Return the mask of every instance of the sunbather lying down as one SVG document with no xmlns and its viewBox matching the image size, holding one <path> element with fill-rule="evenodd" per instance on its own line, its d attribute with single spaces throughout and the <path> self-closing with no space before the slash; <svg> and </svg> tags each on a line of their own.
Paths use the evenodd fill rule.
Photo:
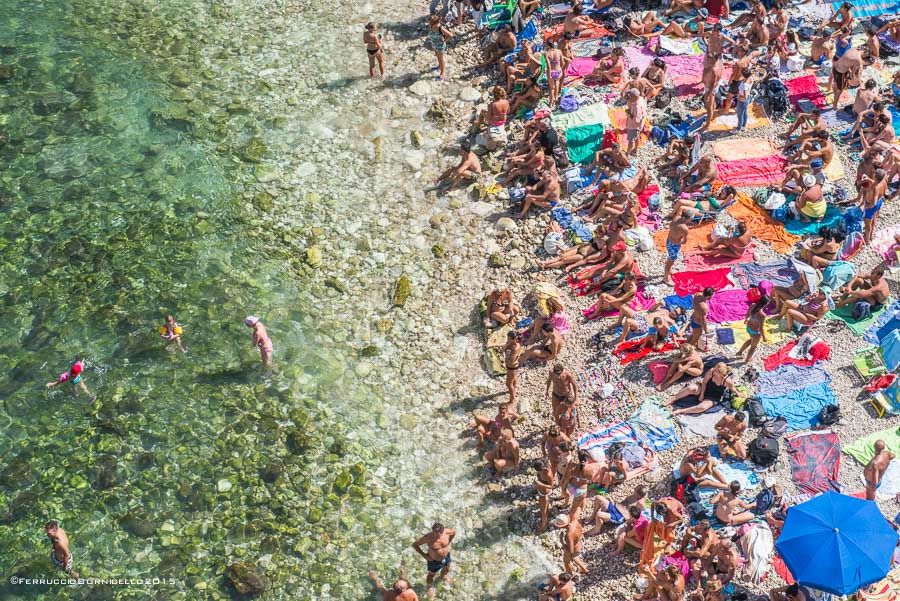
<svg viewBox="0 0 900 601">
<path fill-rule="evenodd" d="M 685 209 L 693 209 L 704 212 L 716 211 L 732 202 L 736 195 L 736 191 L 731 185 L 726 185 L 721 187 L 712 194 L 683 194 L 681 198 L 674 203 L 673 208 L 668 217 L 671 220 L 676 220 L 680 218 L 682 213 Z"/>
</svg>

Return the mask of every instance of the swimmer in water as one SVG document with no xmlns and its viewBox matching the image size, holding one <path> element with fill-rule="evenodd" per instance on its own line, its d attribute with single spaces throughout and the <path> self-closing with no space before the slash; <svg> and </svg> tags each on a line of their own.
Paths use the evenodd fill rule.
<svg viewBox="0 0 900 601">
<path fill-rule="evenodd" d="M 61 374 L 57 380 L 46 384 L 46 388 L 52 388 L 67 381 L 74 385 L 80 390 L 95 400 L 96 398 L 88 389 L 85 384 L 82 375 L 84 364 L 84 360 L 79 360 L 72 364 L 69 370 Z"/>
<path fill-rule="evenodd" d="M 53 563 L 60 569 L 74 578 L 79 578 L 79 574 L 73 571 L 73 557 L 69 547 L 69 542 L 66 532 L 60 527 L 56 521 L 49 521 L 44 526 L 45 532 L 52 545 L 52 550 L 50 556 Z"/>
<path fill-rule="evenodd" d="M 187 353 L 186 348 L 182 345 L 181 340 L 182 328 L 174 319 L 173 315 L 167 315 L 166 322 L 160 329 L 160 334 L 166 341 L 174 341 L 182 352 Z"/>
<path fill-rule="evenodd" d="M 257 316 L 247 316 L 244 321 L 247 326 L 253 328 L 252 344 L 259 347 L 262 361 L 264 367 L 269 367 L 271 362 L 272 356 L 274 351 L 273 344 L 268 334 L 266 329 Z"/>
</svg>

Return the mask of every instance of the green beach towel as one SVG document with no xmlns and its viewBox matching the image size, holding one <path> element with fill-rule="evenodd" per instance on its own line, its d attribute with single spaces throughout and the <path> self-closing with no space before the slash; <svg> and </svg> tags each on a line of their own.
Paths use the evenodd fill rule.
<svg viewBox="0 0 900 601">
<path fill-rule="evenodd" d="M 599 124 L 605 126 L 611 125 L 607 104 L 601 103 L 595 103 L 589 105 L 580 107 L 577 111 L 570 112 L 556 111 L 550 117 L 552 126 L 558 130 L 564 131 L 568 129 L 582 126 Z"/>
<path fill-rule="evenodd" d="M 866 465 L 875 455 L 874 446 L 875 442 L 880 439 L 884 441 L 886 445 L 886 449 L 900 457 L 900 429 L 895 427 L 875 432 L 857 440 L 850 444 L 843 447 L 843 451 L 855 459 L 862 465 Z"/>
<path fill-rule="evenodd" d="M 592 161 L 595 153 L 600 147 L 603 139 L 604 131 L 604 126 L 600 124 L 570 128 L 565 131 L 566 143 L 568 150 L 568 156 L 571 163 L 588 163 Z"/>
<path fill-rule="evenodd" d="M 869 318 L 861 320 L 854 320 L 852 316 L 853 310 L 853 305 L 838 308 L 825 314 L 825 319 L 843 321 L 856 336 L 863 336 L 865 332 L 887 308 L 894 300 L 888 299 L 884 304 L 880 310 L 873 312 Z"/>
</svg>

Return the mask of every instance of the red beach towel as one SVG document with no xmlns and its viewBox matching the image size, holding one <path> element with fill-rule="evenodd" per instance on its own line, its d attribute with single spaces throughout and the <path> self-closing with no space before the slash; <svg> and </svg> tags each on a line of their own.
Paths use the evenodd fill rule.
<svg viewBox="0 0 900 601">
<path fill-rule="evenodd" d="M 722 268 L 704 271 L 687 271 L 672 274 L 672 278 L 675 285 L 675 292 L 680 296 L 687 296 L 701 291 L 707 287 L 711 287 L 717 290 L 721 290 L 733 284 L 728 277 L 731 270 L 730 266 Z"/>
<path fill-rule="evenodd" d="M 799 101 L 805 99 L 811 101 L 818 108 L 823 108 L 826 104 L 826 98 L 819 88 L 815 74 L 809 74 L 792 79 L 783 81 L 788 91 L 790 102 L 796 106 Z"/>
</svg>

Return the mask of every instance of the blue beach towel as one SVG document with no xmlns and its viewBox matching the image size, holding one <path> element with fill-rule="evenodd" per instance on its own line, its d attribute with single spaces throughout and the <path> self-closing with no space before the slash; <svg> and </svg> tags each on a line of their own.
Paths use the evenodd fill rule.
<svg viewBox="0 0 900 601">
<path fill-rule="evenodd" d="M 664 451 L 678 444 L 679 440 L 669 413 L 661 408 L 658 397 L 652 397 L 645 400 L 638 411 L 634 413 L 628 422 L 632 427 L 639 440 L 655 451 Z"/>
<path fill-rule="evenodd" d="M 783 395 L 806 387 L 824 383 L 830 383 L 831 378 L 827 371 L 819 365 L 807 366 L 800 366 L 792 364 L 785 364 L 775 370 L 761 373 L 756 383 L 758 393 L 773 396 Z"/>
<path fill-rule="evenodd" d="M 675 295 L 671 295 L 664 298 L 663 301 L 667 310 L 672 311 L 675 307 L 680 307 L 689 312 L 692 308 L 692 295 L 683 296 Z"/>
<path fill-rule="evenodd" d="M 818 421 L 818 416 L 822 408 L 829 404 L 837 405 L 837 400 L 828 382 L 823 382 L 806 387 L 797 389 L 779 395 L 772 395 L 760 394 L 758 397 L 769 416 L 784 416 L 788 422 L 788 430 L 792 431 L 807 429 L 816 425 Z"/>
<path fill-rule="evenodd" d="M 842 219 L 842 215 L 841 211 L 832 205 L 828 205 L 825 215 L 821 221 L 815 222 L 804 222 L 794 219 L 788 219 L 784 227 L 787 232 L 796 235 L 816 234 L 822 226 L 835 227 Z"/>
</svg>

